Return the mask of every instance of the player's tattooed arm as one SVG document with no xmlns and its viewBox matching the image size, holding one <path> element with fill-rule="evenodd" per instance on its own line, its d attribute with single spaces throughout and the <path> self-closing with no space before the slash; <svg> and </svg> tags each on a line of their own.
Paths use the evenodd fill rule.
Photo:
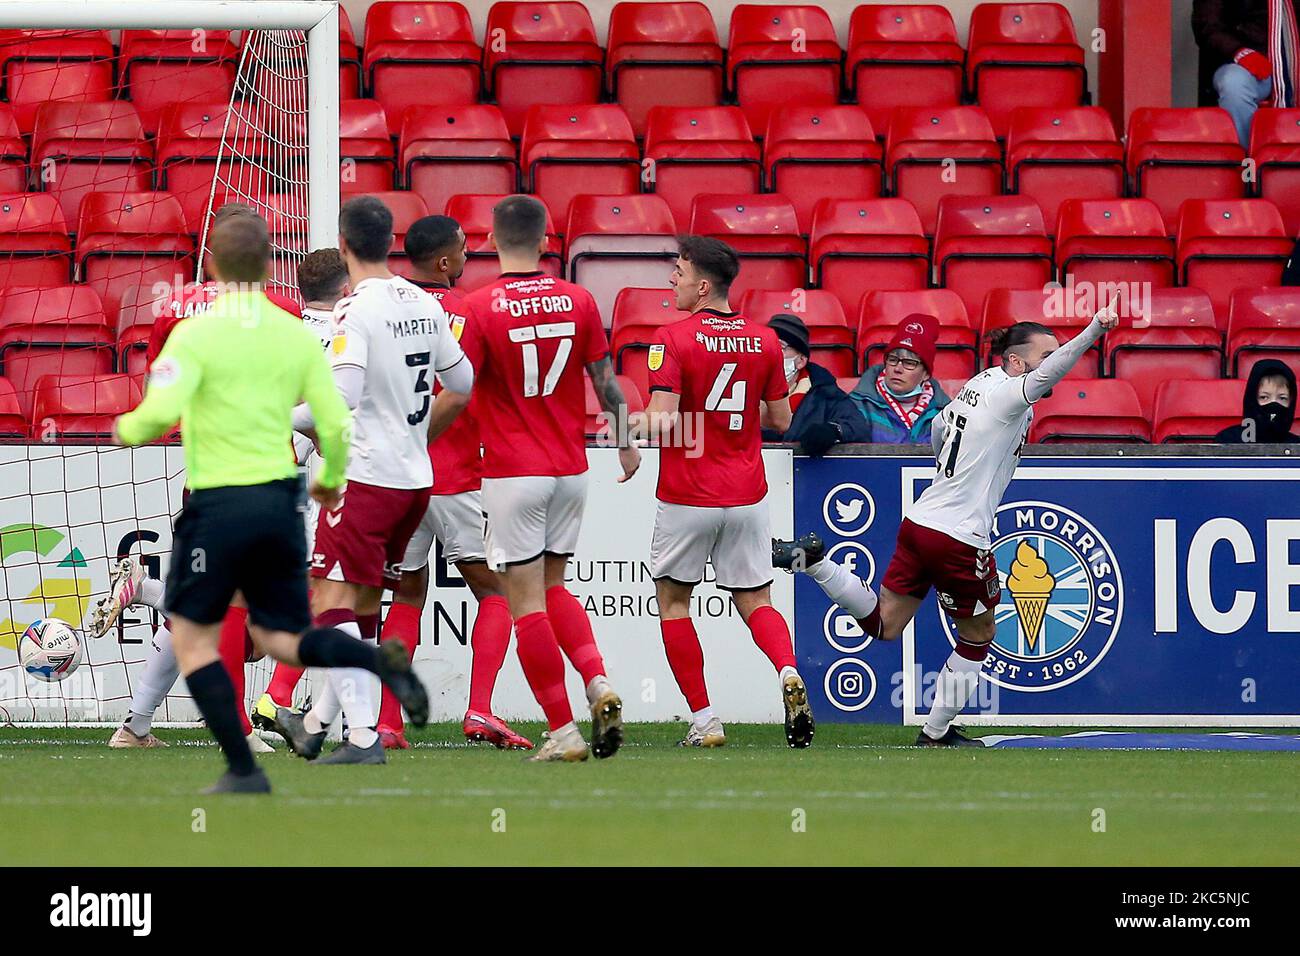
<svg viewBox="0 0 1300 956">
<path fill-rule="evenodd" d="M 624 474 L 618 479 L 620 483 L 629 480 L 639 468 L 641 459 L 640 451 L 629 441 L 630 429 L 626 427 L 627 405 L 624 393 L 616 378 L 610 358 L 607 355 L 587 365 L 587 370 L 592 382 L 594 390 L 603 411 L 614 418 L 616 427 L 610 431 L 620 438 L 619 459 Z"/>
</svg>

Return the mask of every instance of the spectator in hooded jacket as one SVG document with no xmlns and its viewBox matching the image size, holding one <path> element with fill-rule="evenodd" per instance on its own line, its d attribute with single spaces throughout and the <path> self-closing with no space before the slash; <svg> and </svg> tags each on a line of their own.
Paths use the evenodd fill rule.
<svg viewBox="0 0 1300 956">
<path fill-rule="evenodd" d="M 922 314 L 911 314 L 903 319 L 887 347 L 884 362 L 868 367 L 850 396 L 870 425 L 870 442 L 877 443 L 930 445 L 932 421 L 951 400 L 932 376 L 939 328 L 937 318 Z"/>
<path fill-rule="evenodd" d="M 1230 426 L 1216 435 L 1216 442 L 1225 444 L 1276 443 L 1298 443 L 1300 439 L 1289 432 L 1295 417 L 1296 393 L 1296 375 L 1289 366 L 1279 360 L 1265 359 L 1255 363 L 1249 375 L 1243 397 L 1243 424 Z"/>
<path fill-rule="evenodd" d="M 806 324 L 794 314 L 776 314 L 768 324 L 776 333 L 782 345 L 785 373 L 793 416 L 789 429 L 785 433 L 763 430 L 764 441 L 799 442 L 802 452 L 814 457 L 822 456 L 837 443 L 869 441 L 869 429 L 847 394 L 838 387 L 835 377 L 824 367 L 810 361 L 810 339 Z"/>
</svg>

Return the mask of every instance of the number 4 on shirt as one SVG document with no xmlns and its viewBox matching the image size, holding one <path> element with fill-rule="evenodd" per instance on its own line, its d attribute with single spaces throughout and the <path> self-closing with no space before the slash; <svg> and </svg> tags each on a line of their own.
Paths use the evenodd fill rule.
<svg viewBox="0 0 1300 956">
<path fill-rule="evenodd" d="M 747 383 L 743 379 L 732 383 L 732 379 L 738 366 L 734 363 L 723 363 L 705 401 L 705 410 L 730 413 L 729 430 L 738 431 L 743 430 L 743 414 L 745 403 Z M 724 395 L 729 385 L 731 386 L 729 394 Z"/>
</svg>

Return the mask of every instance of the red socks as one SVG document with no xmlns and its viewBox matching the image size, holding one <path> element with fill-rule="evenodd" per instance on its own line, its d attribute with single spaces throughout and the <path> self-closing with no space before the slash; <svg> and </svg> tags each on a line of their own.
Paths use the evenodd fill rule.
<svg viewBox="0 0 1300 956">
<path fill-rule="evenodd" d="M 405 645 L 408 660 L 412 658 L 418 643 L 422 610 L 412 605 L 394 601 L 390 607 L 380 635 L 380 643 L 398 639 Z M 377 726 L 384 729 L 400 732 L 404 727 L 400 704 L 387 686 L 383 686 Z M 365 620 L 358 618 L 363 637 L 373 636 L 373 629 L 368 636 L 366 627 L 370 615 Z"/>
<path fill-rule="evenodd" d="M 704 677 L 704 658 L 693 622 L 690 618 L 661 620 L 661 630 L 666 653 L 670 667 L 678 685 L 685 697 L 692 713 L 710 706 Z"/>
<path fill-rule="evenodd" d="M 507 600 L 502 596 L 494 595 L 483 598 L 479 603 L 477 614 L 471 636 L 472 659 L 468 709 L 488 714 L 492 713 L 491 704 L 495 682 L 507 652 L 513 623 Z"/>
<path fill-rule="evenodd" d="M 266 691 L 276 705 L 288 708 L 292 706 L 293 694 L 298 682 L 305 672 L 305 668 L 286 664 L 282 662 L 276 662 L 271 680 Z"/>
<path fill-rule="evenodd" d="M 525 676 L 549 723 L 549 729 L 553 731 L 571 722 L 573 718 L 564 683 L 564 661 L 547 613 L 538 611 L 515 620 L 518 653 Z"/>
<path fill-rule="evenodd" d="M 596 644 L 589 617 L 578 599 L 563 586 L 555 586 L 546 590 L 547 616 L 551 621 L 558 644 L 571 663 L 582 676 L 584 687 L 597 677 L 605 674 L 604 663 Z"/>
<path fill-rule="evenodd" d="M 252 729 L 245 707 L 245 674 L 244 667 L 247 655 L 246 643 L 246 624 L 248 616 L 247 608 L 229 607 L 221 625 L 219 651 L 222 664 L 233 684 L 236 704 L 239 712 L 241 726 L 245 735 L 251 733 Z"/>
<path fill-rule="evenodd" d="M 785 667 L 797 668 L 790 632 L 784 619 L 774 607 L 767 605 L 758 608 L 751 613 L 748 623 L 755 643 L 771 662 L 778 672 Z"/>
</svg>

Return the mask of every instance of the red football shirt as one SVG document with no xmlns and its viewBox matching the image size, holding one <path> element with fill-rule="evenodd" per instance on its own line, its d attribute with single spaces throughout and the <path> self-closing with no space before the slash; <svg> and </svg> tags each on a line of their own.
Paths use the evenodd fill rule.
<svg viewBox="0 0 1300 956">
<path fill-rule="evenodd" d="M 160 353 L 167 339 L 176 325 L 184 319 L 208 311 L 220 291 L 220 284 L 210 280 L 203 283 L 191 283 L 162 296 L 154 303 L 157 311 L 151 331 L 146 354 L 147 365 L 151 366 Z M 297 303 L 279 293 L 267 290 L 266 294 L 271 303 L 301 319 L 301 308 Z"/>
<path fill-rule="evenodd" d="M 428 446 L 434 474 L 433 495 L 452 495 L 479 489 L 483 472 L 480 429 L 476 417 L 474 401 L 469 405 L 442 434 Z M 447 312 L 453 334 L 460 340 L 465 324 L 463 296 L 451 288 L 412 279 L 413 283 L 433 295 Z"/>
<path fill-rule="evenodd" d="M 657 497 L 665 502 L 704 507 L 732 507 L 757 503 L 768 493 L 761 453 L 760 402 L 778 400 L 787 395 L 781 346 L 774 331 L 736 314 L 704 310 L 659 330 L 649 352 L 650 391 L 666 390 L 679 395 L 682 420 L 674 440 L 661 449 Z"/>
<path fill-rule="evenodd" d="M 492 283 L 467 295 L 463 301 L 467 321 L 460 343 L 476 369 L 477 412 L 484 441 L 484 477 L 561 476 L 586 472 L 584 366 L 608 355 L 608 345 L 596 303 L 587 289 L 539 272 L 505 274 Z"/>
</svg>

